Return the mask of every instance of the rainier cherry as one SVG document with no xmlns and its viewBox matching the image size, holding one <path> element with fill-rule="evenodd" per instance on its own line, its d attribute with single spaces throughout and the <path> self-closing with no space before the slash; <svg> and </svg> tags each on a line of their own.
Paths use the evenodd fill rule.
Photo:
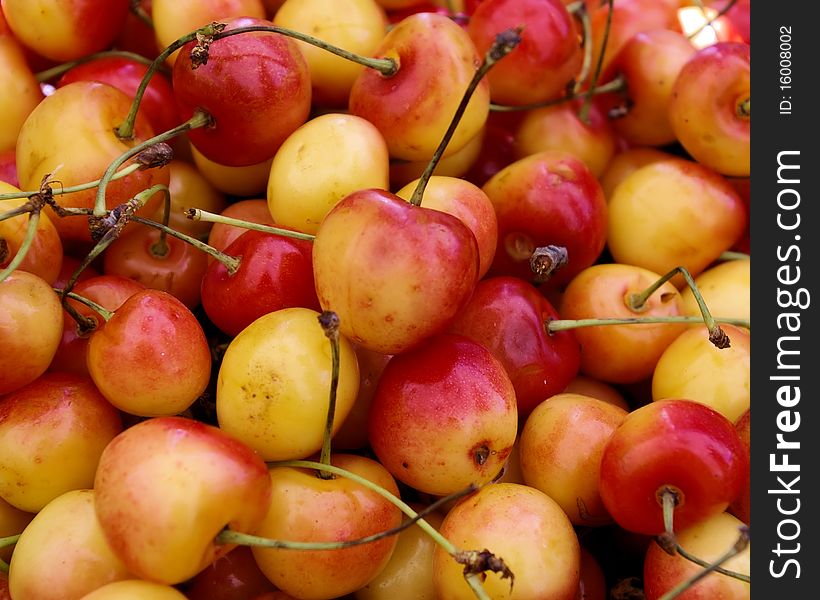
<svg viewBox="0 0 820 600">
<path fill-rule="evenodd" d="M 325 479 L 317 476 L 316 471 L 287 467 L 270 468 L 271 498 L 268 511 L 258 530 L 258 535 L 275 539 L 311 542 L 334 542 L 357 539 L 397 527 L 401 522 L 401 513 L 393 504 L 374 491 L 344 477 Z M 253 553 L 260 568 L 277 587 L 297 598 L 308 600 L 340 597 L 359 589 L 375 577 L 386 565 L 396 545 L 396 536 L 389 536 L 373 542 L 346 548 L 314 551 L 283 549 L 253 548 Z M 334 455 L 330 463 L 372 482 L 394 495 L 399 495 L 396 483 L 384 467 L 372 459 L 353 455 Z"/>
<path fill-rule="evenodd" d="M 395 74 L 386 76 L 373 69 L 363 70 L 352 86 L 349 99 L 350 112 L 369 120 L 379 129 L 386 140 L 391 158 L 407 160 L 429 160 L 438 146 L 453 117 L 463 94 L 481 61 L 481 57 L 466 32 L 446 16 L 433 13 L 417 13 L 408 17 L 391 29 L 375 52 L 375 56 L 395 59 L 399 66 Z M 487 118 L 489 107 L 488 81 L 482 79 L 470 101 L 464 114 L 444 154 L 450 154 L 462 148 L 479 133 Z"/>
<path fill-rule="evenodd" d="M 572 17 L 560 0 L 484 0 L 470 17 L 468 31 L 478 51 L 483 54 L 491 45 L 497 33 L 507 28 L 523 26 L 521 43 L 508 58 L 488 75 L 492 100 L 498 104 L 519 105 L 541 102 L 560 96 L 566 87 L 580 71 L 583 57 L 577 29 Z"/>
<path fill-rule="evenodd" d="M 172 415 L 184 411 L 200 396 L 207 386 L 211 372 L 211 354 L 202 327 L 192 312 L 173 296 L 163 291 L 146 289 L 129 297 L 106 323 L 92 334 L 88 345 L 87 364 L 90 375 L 99 389 L 108 400 L 123 411 L 142 416 Z"/>
<path fill-rule="evenodd" d="M 733 423 L 711 408 L 694 401 L 682 399 L 667 399 L 651 403 L 631 412 L 611 436 L 604 450 L 600 465 L 600 492 L 604 505 L 617 524 L 627 530 L 652 535 L 666 531 L 664 512 L 665 495 L 674 500 L 674 526 L 676 530 L 684 529 L 724 511 L 739 494 L 749 474 L 748 456 Z"/>
<path fill-rule="evenodd" d="M 514 581 L 497 573 L 489 573 L 483 583 L 490 597 L 514 600 L 549 599 L 554 600 L 574 600 L 578 591 L 580 562 L 580 548 L 578 539 L 568 518 L 558 504 L 543 492 L 524 485 L 509 483 L 499 483 L 486 486 L 451 509 L 445 518 L 440 532 L 460 548 L 491 549 L 496 556 L 501 557 L 514 576 Z M 439 598 L 471 600 L 475 597 L 464 579 L 464 567 L 437 547 L 433 559 L 433 582 Z"/>
<path fill-rule="evenodd" d="M 174 584 L 186 581 L 233 547 L 228 544 L 216 545 L 215 538 L 226 525 L 238 531 L 252 533 L 259 526 L 268 509 L 270 498 L 270 481 L 265 464 L 255 452 L 219 429 L 194 420 L 178 417 L 157 417 L 133 425 L 113 439 L 101 456 L 94 484 L 96 495 L 96 512 L 108 543 L 134 575 L 156 582 Z"/>
<path fill-rule="evenodd" d="M 393 357 L 381 375 L 369 416 L 369 436 L 372 448 L 381 462 L 396 478 L 421 491 L 437 495 L 451 494 L 471 484 L 482 484 L 491 481 L 500 471 L 516 437 L 518 417 L 513 386 L 502 364 L 482 345 L 462 336 L 447 334 L 430 338 L 426 344 Z"/>
<path fill-rule="evenodd" d="M 106 539 L 95 512 L 96 493 L 90 489 L 79 489 L 66 492 L 56 497 L 42 508 L 22 534 L 15 547 L 10 565 L 9 580 L 10 589 L 15 598 L 36 598 L 42 600 L 64 600 L 68 598 L 83 598 L 98 588 L 112 582 L 126 579 L 132 576 L 125 564 L 113 551 Z"/>
<path fill-rule="evenodd" d="M 293 39 L 276 33 L 260 32 L 247 32 L 216 40 L 210 45 L 208 63 L 193 69 L 190 53 L 196 42 L 185 45 L 173 66 L 173 82 L 174 92 L 182 119 L 189 119 L 198 108 L 207 111 L 214 119 L 213 126 L 189 131 L 189 137 L 192 144 L 209 159 L 226 166 L 247 166 L 270 159 L 285 139 L 307 120 L 311 102 L 310 75 L 304 57 Z M 273 26 L 268 20 L 245 17 L 229 20 L 226 30 L 250 26 Z"/>
<path fill-rule="evenodd" d="M 322 308 L 339 314 L 341 332 L 352 341 L 384 354 L 395 354 L 417 345 L 430 336 L 444 330 L 464 306 L 476 284 L 479 265 L 478 247 L 474 234 L 458 218 L 437 210 L 416 206 L 386 191 L 371 189 L 349 194 L 329 212 L 317 231 L 313 251 L 313 261 L 317 292 Z"/>
</svg>

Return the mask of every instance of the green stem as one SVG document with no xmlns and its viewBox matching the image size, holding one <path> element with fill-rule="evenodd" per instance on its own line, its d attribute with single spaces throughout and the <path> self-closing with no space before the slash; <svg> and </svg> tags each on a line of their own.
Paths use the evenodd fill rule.
<svg viewBox="0 0 820 600">
<path fill-rule="evenodd" d="M 157 144 L 163 143 L 189 130 L 209 125 L 212 121 L 211 115 L 198 109 L 189 120 L 167 131 L 138 144 L 122 154 L 110 164 L 100 180 L 95 200 L 94 215 L 100 217 L 106 215 L 106 208 L 105 195 L 107 186 L 113 175 L 124 162 L 148 148 Z"/>
<path fill-rule="evenodd" d="M 8 211 L 0 214 L 0 222 L 1 222 L 7 219 L 22 215 L 23 214 L 31 212 L 31 204 L 24 203 L 19 206 Z"/>
<path fill-rule="evenodd" d="M 0 537 L 0 548 L 4 548 L 16 544 L 19 539 L 21 534 L 11 535 L 13 536 L 4 537 Z M 0 559 L 0 572 L 8 574 L 9 572 L 9 565 L 4 560 Z"/>
<path fill-rule="evenodd" d="M 212 223 L 220 223 L 226 225 L 239 227 L 252 230 L 304 240 L 311 241 L 315 240 L 315 235 L 300 232 L 252 222 L 225 216 L 196 208 L 190 208 L 185 211 L 186 217 L 194 221 L 198 221 Z"/>
<path fill-rule="evenodd" d="M 333 542 L 305 542 L 278 540 L 243 533 L 225 529 L 214 539 L 216 544 L 235 544 L 268 548 L 277 548 L 299 550 L 336 550 L 370 543 L 396 535 L 416 524 L 427 515 L 437 510 L 449 502 L 456 500 L 477 490 L 474 485 L 442 498 L 427 507 L 412 518 L 406 519 L 398 526 L 375 534 L 352 540 L 344 540 Z"/>
<path fill-rule="evenodd" d="M 335 415 L 338 385 L 340 373 L 340 350 L 339 327 L 339 316 L 333 311 L 324 311 L 318 318 L 320 324 L 325 335 L 329 339 L 331 348 L 331 365 L 332 363 L 329 397 L 327 416 L 320 457 L 320 462 L 324 465 L 331 464 L 331 444 Z M 332 474 L 326 471 L 319 471 L 318 475 L 324 479 L 332 479 Z"/>
<path fill-rule="evenodd" d="M 721 254 L 717 259 L 721 261 L 740 260 L 749 260 L 751 255 L 739 252 L 727 251 Z"/>
<path fill-rule="evenodd" d="M 680 266 L 673 269 L 659 279 L 643 292 L 631 294 L 628 298 L 626 303 L 628 308 L 635 312 L 639 312 L 644 306 L 649 297 L 665 283 L 679 272 L 681 274 L 692 292 L 701 312 L 702 319 L 708 330 L 710 340 L 717 348 L 721 349 L 729 347 L 730 341 L 728 337 L 714 320 L 695 282 L 688 270 Z"/>
<path fill-rule="evenodd" d="M 592 39 L 591 20 L 588 12 L 586 9 L 585 4 L 581 3 L 581 7 L 574 14 L 581 20 L 583 32 L 584 52 L 584 56 L 581 70 L 576 80 L 573 90 L 573 95 L 577 95 L 581 90 L 582 86 L 589 76 L 591 70 L 592 60 Z"/>
<path fill-rule="evenodd" d="M 276 33 L 299 40 L 366 67 L 376 70 L 386 77 L 390 77 L 396 74 L 400 68 L 397 61 L 391 58 L 374 58 L 357 54 L 333 45 L 313 36 L 294 30 L 273 25 L 275 26 L 250 26 L 220 31 L 214 34 L 213 41 L 235 35 L 250 32 L 263 32 Z"/>
<path fill-rule="evenodd" d="M 673 600 L 711 573 L 717 571 L 727 573 L 719 568 L 730 559 L 744 551 L 748 545 L 749 539 L 748 529 L 742 529 L 739 537 L 736 543 L 725 553 L 715 561 L 676 586 L 671 590 L 663 595 L 659 600 Z M 750 584 L 750 577 L 739 573 L 735 573 L 735 577 Z"/>
<path fill-rule="evenodd" d="M 151 245 L 150 250 L 153 256 L 160 258 L 167 256 L 169 251 L 169 247 L 167 241 L 167 230 L 169 226 L 171 206 L 171 197 L 169 188 L 166 186 L 161 186 L 164 193 L 164 197 L 162 221 L 164 228 L 160 230 L 160 235 L 158 241 Z"/>
<path fill-rule="evenodd" d="M 196 238 L 178 231 L 170 227 L 146 218 L 141 217 L 134 215 L 131 220 L 157 229 L 192 245 L 198 249 L 206 253 L 223 264 L 226 268 L 229 275 L 233 275 L 238 269 L 241 262 L 240 258 L 231 256 L 225 253 L 220 251 Z"/>
<path fill-rule="evenodd" d="M 474 74 L 439 145 L 421 176 L 411 197 L 410 203 L 420 207 L 426 186 L 452 137 L 463 115 L 476 88 L 484 76 L 496 63 L 507 55 L 521 43 L 521 27 L 517 29 L 509 29 L 497 35 L 494 42 L 485 55 L 482 63 Z"/>
<path fill-rule="evenodd" d="M 13 536 L 4 537 L 0 538 L 0 548 L 4 548 L 16 544 L 19 539 L 21 534 L 11 535 Z M 4 561 L 5 560 L 0 559 L 0 572 L 5 573 L 9 573 L 9 564 Z"/>
<path fill-rule="evenodd" d="M 30 213 L 25 236 L 15 256 L 3 271 L 0 272 L 0 283 L 6 280 L 19 266 L 22 263 L 31 247 L 37 232 L 37 228 L 40 217 L 40 210 L 35 210 Z"/>
<path fill-rule="evenodd" d="M 705 561 L 689 553 L 678 544 L 675 544 L 675 551 L 687 560 L 705 568 L 712 566 Z M 750 584 L 750 576 L 717 566 L 714 571 L 722 574 Z"/>
<path fill-rule="evenodd" d="M 490 104 L 490 110 L 497 112 L 508 112 L 532 110 L 561 104 L 575 100 L 585 94 L 597 95 L 601 94 L 621 91 L 626 89 L 626 79 L 621 75 L 619 75 L 611 81 L 596 87 L 583 94 L 577 94 L 573 93 L 568 95 L 542 102 L 523 105 L 516 105 L 510 106 L 506 105 Z"/>
<path fill-rule="evenodd" d="M 603 35 L 600 53 L 598 57 L 595 70 L 590 87 L 590 91 L 586 93 L 585 100 L 579 112 L 579 119 L 585 123 L 589 123 L 589 114 L 591 107 L 593 95 L 592 91 L 597 85 L 601 72 L 608 41 L 611 25 L 614 0 L 607 0 L 609 5 L 605 27 Z"/>
<path fill-rule="evenodd" d="M 267 463 L 270 468 L 283 467 L 290 467 L 329 471 L 335 475 L 347 478 L 361 485 L 383 497 L 409 517 L 414 519 L 418 516 L 416 512 L 402 500 L 380 486 L 356 474 L 332 465 L 324 465 L 314 461 L 298 460 Z M 424 519 L 418 519 L 416 524 L 432 538 L 444 551 L 453 556 L 459 553 L 459 549 L 442 535 Z M 490 599 L 480 582 L 478 575 L 472 574 L 466 577 L 468 583 L 479 600 L 490 600 Z"/>
<path fill-rule="evenodd" d="M 49 81 L 63 74 L 77 66 L 97 59 L 114 58 L 124 58 L 146 65 L 151 65 L 151 60 L 139 54 L 122 50 L 107 50 L 88 55 L 78 59 L 61 64 L 40 72 L 35 75 L 37 81 L 41 83 Z"/>
<path fill-rule="evenodd" d="M 136 16 L 148 27 L 152 29 L 154 28 L 154 25 L 150 15 L 143 9 L 142 5 L 140 0 L 131 0 L 129 10 Z"/>
<path fill-rule="evenodd" d="M 566 5 L 567 12 L 574 14 L 583 9 L 585 9 L 585 0 L 578 0 Z"/>
<path fill-rule="evenodd" d="M 547 331 L 551 334 L 560 331 L 588 327 L 598 326 L 667 323 L 699 323 L 703 321 L 702 317 L 688 316 L 660 316 L 656 317 L 647 316 L 647 317 L 576 319 L 558 319 L 547 322 Z M 731 318 L 716 318 L 716 322 L 734 325 L 750 329 L 750 320 Z"/>
<path fill-rule="evenodd" d="M 208 36 L 213 35 L 217 30 L 216 24 L 212 23 L 185 35 L 174 41 L 167 47 L 152 61 L 142 79 L 135 93 L 129 112 L 124 120 L 115 130 L 117 137 L 122 140 L 133 140 L 134 129 L 136 118 L 142 98 L 153 75 L 165 62 L 168 57 L 174 52 L 189 42 L 197 39 L 199 35 Z"/>
<path fill-rule="evenodd" d="M 106 321 L 110 320 L 114 316 L 114 312 L 108 310 L 97 303 L 87 298 L 72 292 L 65 292 L 64 289 L 59 289 L 55 288 L 55 291 L 66 298 L 69 298 L 79 302 L 90 308 L 96 312 Z M 87 325 L 86 322 L 77 320 L 81 327 Z M 64 302 L 64 307 L 67 311 L 70 305 Z"/>
<path fill-rule="evenodd" d="M 51 192 L 55 195 L 59 195 L 92 189 L 98 186 L 101 180 L 98 180 L 65 188 L 60 188 Z M 125 167 L 112 176 L 109 182 L 117 180 L 127 176 L 139 169 L 144 168 L 144 164 L 134 163 Z M 42 192 L 42 190 L 26 191 L 0 194 L 0 200 L 26 198 Z M 0 215 L 0 220 L 6 219 L 5 215 Z"/>
</svg>

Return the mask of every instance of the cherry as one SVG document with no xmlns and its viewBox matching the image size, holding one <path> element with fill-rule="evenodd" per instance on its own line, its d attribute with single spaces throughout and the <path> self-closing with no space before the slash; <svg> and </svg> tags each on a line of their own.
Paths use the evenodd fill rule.
<svg viewBox="0 0 820 600">
<path fill-rule="evenodd" d="M 544 323 L 559 317 L 555 308 L 536 288 L 526 281 L 508 276 L 486 278 L 478 284 L 470 300 L 450 327 L 448 331 L 469 337 L 487 347 L 502 363 L 514 386 L 519 417 L 524 418 L 542 401 L 564 390 L 580 369 L 581 351 L 575 333 L 566 331 L 549 334 Z"/>
<path fill-rule="evenodd" d="M 214 260 L 208 267 L 201 282 L 202 304 L 209 319 L 223 332 L 233 337 L 259 317 L 283 308 L 300 307 L 320 310 L 314 282 L 312 259 L 312 245 L 310 241 L 255 231 L 245 231 L 224 250 L 230 256 L 242 257 L 235 272 L 230 273 L 225 264 Z"/>
<path fill-rule="evenodd" d="M 651 403 L 631 412 L 611 436 L 601 458 L 600 493 L 605 507 L 616 522 L 627 530 L 654 535 L 670 530 L 664 516 L 663 495 L 671 495 L 674 502 L 674 527 L 679 531 L 724 511 L 739 494 L 748 478 L 748 457 L 733 423 L 715 410 L 700 403 L 684 399 L 667 399 Z"/>
<path fill-rule="evenodd" d="M 247 32 L 216 40 L 210 45 L 207 63 L 194 69 L 190 53 L 196 43 L 192 41 L 185 45 L 174 64 L 173 75 L 174 94 L 183 120 L 190 118 L 197 109 L 204 109 L 215 119 L 212 127 L 189 132 L 191 143 L 208 158 L 220 164 L 230 166 L 247 166 L 270 159 L 288 135 L 307 120 L 311 102 L 311 86 L 308 66 L 295 41 L 283 35 L 267 32 Z M 253 26 L 274 26 L 270 21 L 243 17 L 229 20 L 224 31 Z"/>
</svg>

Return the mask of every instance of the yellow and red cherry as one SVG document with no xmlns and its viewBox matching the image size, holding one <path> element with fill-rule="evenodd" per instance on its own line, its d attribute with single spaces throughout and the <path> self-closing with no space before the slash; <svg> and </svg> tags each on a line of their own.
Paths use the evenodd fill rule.
<svg viewBox="0 0 820 600">
<path fill-rule="evenodd" d="M 399 480 L 420 491 L 436 495 L 449 495 L 471 484 L 481 485 L 490 481 L 499 473 L 515 442 L 518 420 L 514 388 L 501 362 L 484 346 L 461 335 L 446 334 L 433 337 L 421 346 L 393 357 L 382 373 L 370 411 L 368 424 L 370 444 L 381 463 Z"/>
<path fill-rule="evenodd" d="M 687 399 L 668 399 L 654 402 L 632 411 L 610 437 L 601 458 L 599 490 L 605 507 L 618 525 L 630 531 L 656 536 L 667 531 L 664 515 L 664 496 L 671 494 L 674 502 L 673 522 L 676 531 L 682 530 L 723 512 L 740 493 L 749 475 L 748 455 L 732 422 L 709 406 Z"/>
<path fill-rule="evenodd" d="M 488 76 L 491 98 L 494 103 L 508 105 L 524 105 L 542 102 L 561 96 L 569 83 L 580 73 L 583 60 L 583 55 L 578 30 L 572 16 L 560 0 L 485 0 L 476 8 L 469 21 L 468 32 L 481 55 L 491 46 L 498 32 L 510 28 L 523 27 L 521 44 L 496 68 Z"/>
<path fill-rule="evenodd" d="M 192 312 L 178 299 L 165 291 L 146 289 L 131 295 L 101 327 L 94 331 L 89 340 L 87 352 L 87 363 L 89 374 L 104 396 L 121 411 L 140 416 L 176 415 L 189 408 L 206 389 L 211 373 L 211 353 L 202 326 Z"/>
<path fill-rule="evenodd" d="M 248 32 L 216 40 L 210 45 L 207 63 L 193 69 L 190 53 L 196 42 L 186 44 L 175 62 L 172 77 L 174 94 L 182 119 L 187 120 L 198 110 L 204 110 L 214 118 L 213 126 L 189 131 L 191 144 L 210 160 L 226 166 L 249 166 L 271 159 L 287 137 L 307 120 L 311 104 L 311 86 L 308 66 L 295 40 L 277 33 L 267 32 Z M 253 26 L 273 26 L 268 20 L 242 17 L 229 20 L 224 30 Z"/>
<path fill-rule="evenodd" d="M 553 274 L 547 283 L 548 287 L 561 288 L 580 272 L 595 263 L 603 250 L 607 239 L 607 205 L 600 185 L 592 172 L 580 159 L 569 153 L 545 151 L 520 159 L 498 172 L 481 187 L 495 206 L 498 223 L 498 245 L 489 274 L 514 276 L 530 281 L 534 280 L 530 260 L 535 249 L 551 245 L 565 248 L 568 258 L 567 263 Z"/>
</svg>

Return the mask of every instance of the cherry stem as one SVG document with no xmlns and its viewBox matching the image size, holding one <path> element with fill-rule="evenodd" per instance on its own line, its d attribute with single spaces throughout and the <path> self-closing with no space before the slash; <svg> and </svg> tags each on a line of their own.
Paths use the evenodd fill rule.
<svg viewBox="0 0 820 600">
<path fill-rule="evenodd" d="M 310 35 L 290 29 L 273 25 L 271 26 L 250 26 L 220 31 L 213 35 L 213 41 L 238 34 L 250 32 L 265 32 L 281 34 L 312 45 L 353 62 L 377 71 L 387 78 L 396 74 L 400 67 L 397 61 L 391 58 L 376 58 L 360 55 L 338 47 Z"/>
<path fill-rule="evenodd" d="M 187 121 L 167 131 L 138 144 L 126 151 L 111 163 L 104 173 L 99 183 L 95 200 L 94 215 L 100 217 L 106 215 L 106 208 L 105 195 L 107 186 L 113 175 L 121 165 L 129 159 L 139 154 L 150 147 L 156 146 L 192 129 L 208 126 L 214 122 L 212 118 L 206 111 L 198 110 Z M 170 148 L 166 147 L 168 162 L 173 157 Z"/>
<path fill-rule="evenodd" d="M 573 14 L 585 9 L 585 0 L 578 0 L 568 4 L 566 6 L 567 11 Z"/>
<path fill-rule="evenodd" d="M 340 371 L 340 349 L 339 316 L 333 311 L 323 311 L 318 318 L 320 324 L 325 335 L 330 340 L 332 365 L 328 407 L 326 423 L 320 457 L 320 462 L 324 465 L 331 464 L 331 441 L 333 434 L 338 386 Z M 321 479 L 331 479 L 334 475 L 321 469 L 317 474 Z"/>
<path fill-rule="evenodd" d="M 81 58 L 58 65 L 37 73 L 35 77 L 39 83 L 47 82 L 82 64 L 99 59 L 112 58 L 124 58 L 146 65 L 151 65 L 153 61 L 139 54 L 122 50 L 108 50 L 87 55 Z"/>
<path fill-rule="evenodd" d="M 206 253 L 223 264 L 226 268 L 229 275 L 235 274 L 239 267 L 241 262 L 241 258 L 232 256 L 220 251 L 204 242 L 196 238 L 178 231 L 173 228 L 149 219 L 133 215 L 131 220 L 157 229 L 192 245 L 198 249 Z"/>
<path fill-rule="evenodd" d="M 417 518 L 419 514 L 399 498 L 380 486 L 356 474 L 333 465 L 324 465 L 315 461 L 299 460 L 268 462 L 269 468 L 284 467 L 290 467 L 329 471 L 333 474 L 356 482 L 386 499 L 410 518 Z M 416 523 L 426 533 L 445 551 L 454 557 L 461 552 L 455 545 L 442 535 L 423 518 L 418 518 Z M 477 574 L 472 573 L 465 576 L 468 583 L 479 600 L 490 600 L 489 596 L 483 587 Z"/>
<path fill-rule="evenodd" d="M 617 325 L 631 325 L 661 323 L 699 323 L 703 321 L 702 317 L 690 316 L 659 316 L 655 317 L 647 316 L 648 317 L 576 319 L 557 319 L 547 322 L 547 332 L 551 334 L 561 331 L 586 327 Z M 750 320 L 731 318 L 716 318 L 716 322 L 734 325 L 750 329 Z"/>
<path fill-rule="evenodd" d="M 104 217 L 100 218 L 91 216 L 89 222 L 93 237 L 98 241 L 74 271 L 62 291 L 60 298 L 64 299 L 66 294 L 71 291 L 82 273 L 102 252 L 116 240 L 136 211 L 143 207 L 148 200 L 159 191 L 168 190 L 167 186 L 158 184 L 139 193 L 121 205 L 112 210 Z"/>
<path fill-rule="evenodd" d="M 311 241 L 315 240 L 315 235 L 300 232 L 257 223 L 225 216 L 207 211 L 197 208 L 190 208 L 185 211 L 186 217 L 194 221 L 208 222 L 240 227 L 247 229 L 304 240 Z"/>
<path fill-rule="evenodd" d="M 130 0 L 129 6 L 129 10 L 143 22 L 147 26 L 153 29 L 154 25 L 151 17 L 143 8 L 140 0 Z"/>
<path fill-rule="evenodd" d="M 677 274 L 681 274 L 692 292 L 700 310 L 704 322 L 709 332 L 709 339 L 717 348 L 722 349 L 730 347 L 730 341 L 728 337 L 715 321 L 710 312 L 695 282 L 688 270 L 684 267 L 677 266 L 659 279 L 643 292 L 630 294 L 626 301 L 627 307 L 634 312 L 642 310 L 649 297 L 671 278 Z"/>
<path fill-rule="evenodd" d="M 593 95 L 592 90 L 594 90 L 598 82 L 602 70 L 605 53 L 607 46 L 611 25 L 614 0 L 608 0 L 608 9 L 605 27 L 603 35 L 600 53 L 598 57 L 593 77 L 591 81 L 590 90 L 586 93 L 584 103 L 579 112 L 579 119 L 584 123 L 589 123 L 589 113 L 591 109 Z M 591 38 L 587 43 L 591 43 Z"/>
<path fill-rule="evenodd" d="M 19 266 L 25 258 L 36 236 L 40 215 L 40 209 L 31 210 L 29 217 L 25 236 L 16 254 L 7 267 L 0 272 L 0 283 L 6 280 Z"/>
<path fill-rule="evenodd" d="M 24 203 L 19 206 L 8 211 L 0 213 L 0 221 L 1 221 L 21 215 L 27 213 L 31 211 L 31 206 L 25 203 Z"/>
<path fill-rule="evenodd" d="M 584 56 L 581 70 L 573 87 L 573 94 L 578 94 L 581 90 L 583 84 L 589 76 L 591 70 L 592 60 L 592 37 L 591 20 L 585 4 L 581 3 L 581 5 L 574 14 L 581 20 L 583 32 Z"/>
<path fill-rule="evenodd" d="M 77 301 L 87 306 L 96 312 L 107 322 L 110 318 L 114 316 L 114 312 L 106 309 L 97 303 L 87 298 L 72 292 L 67 292 L 63 289 L 54 288 L 56 292 L 65 298 L 69 298 Z M 68 303 L 64 301 L 63 306 L 75 319 L 81 327 L 85 328 L 89 331 L 95 329 L 98 323 L 95 322 L 91 323 L 92 319 L 80 315 Z"/>
<path fill-rule="evenodd" d="M 665 487 L 661 493 L 664 527 L 666 534 L 674 539 L 674 509 L 679 503 L 679 494 L 673 489 L 669 487 Z"/>
<path fill-rule="evenodd" d="M 514 105 L 510 106 L 506 105 L 490 104 L 490 110 L 497 112 L 508 112 L 532 110 L 561 104 L 572 101 L 581 96 L 582 94 L 573 92 L 568 95 L 542 102 L 523 105 Z M 587 95 L 591 94 L 596 95 L 607 93 L 616 92 L 626 89 L 626 81 L 623 75 L 619 75 L 611 81 L 583 93 Z"/>
<path fill-rule="evenodd" d="M 739 102 L 736 108 L 736 112 L 737 116 L 743 119 L 749 119 L 751 115 L 750 108 L 750 97 L 746 97 L 743 101 Z"/>
<path fill-rule="evenodd" d="M 721 261 L 740 260 L 750 260 L 750 255 L 745 253 L 730 251 L 726 251 L 721 254 L 717 259 Z"/>
<path fill-rule="evenodd" d="M 745 582 L 750 583 L 750 577 L 746 575 L 725 570 L 720 568 L 726 562 L 746 549 L 749 543 L 749 528 L 745 526 L 740 528 L 740 534 L 738 539 L 728 551 L 711 564 L 707 564 L 704 568 L 676 586 L 671 590 L 662 596 L 660 600 L 672 600 L 683 593 L 709 574 L 715 571 L 732 576 Z"/>
<path fill-rule="evenodd" d="M 548 281 L 554 273 L 564 267 L 569 261 L 567 247 L 552 245 L 547 246 L 539 247 L 534 250 L 529 261 L 531 270 L 534 276 L 534 284 L 539 285 Z"/>
<path fill-rule="evenodd" d="M 394 75 L 400 68 L 396 60 L 389 58 L 380 59 L 362 56 L 332 45 L 310 35 L 277 26 L 255 26 L 241 27 L 225 31 L 226 23 L 214 22 L 181 37 L 174 41 L 159 54 L 149 67 L 137 90 L 129 114 L 115 132 L 120 139 L 129 139 L 133 137 L 134 122 L 143 96 L 151 77 L 172 53 L 193 41 L 199 42 L 193 50 L 198 50 L 197 60 L 192 64 L 198 66 L 207 62 L 207 47 L 215 40 L 239 34 L 251 32 L 261 32 L 278 33 L 310 44 L 369 68 L 373 68 L 387 77 Z"/>
<path fill-rule="evenodd" d="M 94 181 L 65 188 L 60 188 L 57 190 L 50 190 L 53 195 L 59 195 L 92 189 L 99 185 L 100 179 Z M 123 178 L 140 169 L 146 168 L 145 164 L 136 162 L 125 167 L 112 176 L 109 182 Z M 42 192 L 42 190 L 25 191 L 0 194 L 0 200 L 23 198 L 27 198 Z M 8 215 L 4 214 L 0 214 L 0 221 L 11 216 L 15 216 L 14 214 Z M 49 186 L 53 184 L 48 183 Z M 20 209 L 13 209 L 16 211 Z"/>
<path fill-rule="evenodd" d="M 17 534 L 12 536 L 4 537 L 0 537 L 0 548 L 4 548 L 16 544 L 22 534 Z M 4 561 L 5 560 L 0 559 L 0 572 L 7 573 L 9 572 L 9 564 Z"/>
<path fill-rule="evenodd" d="M 160 69 L 171 54 L 189 42 L 205 37 L 214 35 L 219 28 L 224 28 L 224 24 L 212 23 L 178 38 L 162 51 L 149 66 L 140 83 L 135 93 L 129 112 L 124 120 L 115 130 L 116 136 L 121 140 L 133 140 L 135 122 L 141 101 L 149 83 L 155 72 Z"/>
<path fill-rule="evenodd" d="M 477 488 L 471 485 L 464 489 L 442 498 L 431 504 L 421 511 L 415 517 L 404 520 L 399 526 L 375 534 L 352 540 L 343 540 L 335 542 L 308 542 L 288 541 L 266 538 L 225 529 L 214 539 L 216 544 L 236 544 L 269 548 L 281 548 L 297 550 L 336 550 L 370 543 L 396 535 L 409 528 L 429 514 L 434 512 L 446 504 L 474 492 Z"/>
<path fill-rule="evenodd" d="M 715 14 L 715 16 L 705 22 L 696 30 L 688 35 L 687 39 L 691 40 L 705 29 L 713 24 L 718 19 L 730 11 L 737 1 L 738 0 L 730 0 L 720 11 Z M 705 17 L 705 8 L 701 2 L 700 7 Z"/>
<path fill-rule="evenodd" d="M 474 74 L 440 143 L 426 167 L 419 180 L 410 199 L 410 203 L 416 206 L 421 206 L 423 195 L 430 178 L 443 155 L 464 113 L 475 90 L 487 72 L 500 60 L 506 56 L 520 44 L 522 27 L 506 30 L 496 35 L 494 42 L 486 53 L 482 62 Z"/>
<path fill-rule="evenodd" d="M 674 511 L 680 502 L 680 492 L 669 486 L 664 486 L 658 490 L 662 506 L 665 532 L 656 541 L 669 555 L 679 554 L 684 558 L 700 566 L 710 570 L 715 570 L 723 574 L 745 581 L 749 581 L 748 576 L 721 568 L 720 564 L 726 561 L 720 561 L 713 566 L 705 561 L 690 554 L 681 547 L 674 532 Z M 746 534 L 746 540 L 748 543 L 748 529 L 744 526 Z"/>
<path fill-rule="evenodd" d="M 151 245 L 150 250 L 152 256 L 159 258 L 163 258 L 167 256 L 169 251 L 169 247 L 167 241 L 167 229 L 161 229 L 158 241 Z M 165 228 L 169 227 L 171 204 L 171 199 L 169 187 L 163 186 L 164 198 L 162 220 L 162 224 Z"/>
</svg>

